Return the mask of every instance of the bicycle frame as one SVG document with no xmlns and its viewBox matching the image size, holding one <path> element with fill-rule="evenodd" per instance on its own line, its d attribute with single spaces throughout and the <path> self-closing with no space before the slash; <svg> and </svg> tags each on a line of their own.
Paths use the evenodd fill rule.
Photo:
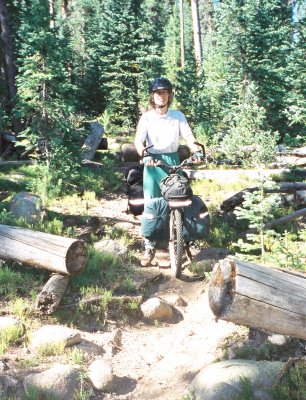
<svg viewBox="0 0 306 400">
<path fill-rule="evenodd" d="M 177 198 L 173 199 L 165 199 L 169 206 L 170 211 L 169 226 L 170 235 L 169 242 L 169 250 L 171 269 L 175 277 L 179 278 L 182 272 L 183 256 L 184 250 L 186 247 L 187 256 L 190 260 L 191 256 L 188 243 L 185 243 L 183 236 L 183 226 L 184 208 L 192 204 L 192 199 L 184 199 Z M 193 165 L 192 158 L 184 160 L 181 164 L 172 166 L 160 161 L 156 162 L 154 166 L 166 167 L 168 176 L 177 174 L 184 166 Z M 203 154 L 205 157 L 205 150 L 203 145 L 199 143 L 194 143 L 202 148 Z M 147 149 L 149 148 L 145 148 L 143 154 Z"/>
</svg>

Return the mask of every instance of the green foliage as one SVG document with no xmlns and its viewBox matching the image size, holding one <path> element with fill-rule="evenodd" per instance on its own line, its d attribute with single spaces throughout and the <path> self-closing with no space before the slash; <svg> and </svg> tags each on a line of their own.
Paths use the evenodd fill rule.
<svg viewBox="0 0 306 400">
<path fill-rule="evenodd" d="M 9 298 L 14 298 L 18 293 L 23 295 L 29 293 L 29 287 L 33 288 L 38 286 L 41 283 L 42 279 L 37 279 L 37 277 L 29 273 L 24 271 L 20 272 L 21 271 L 16 271 L 12 268 L 7 265 L 5 265 L 0 268 L 0 296 L 5 296 Z"/>
<path fill-rule="evenodd" d="M 122 172 L 118 169 L 118 164 L 114 157 L 111 153 L 103 152 L 103 154 L 100 158 L 99 155 L 95 158 L 102 164 L 98 170 L 94 171 L 89 167 L 83 166 L 78 175 L 73 181 L 73 185 L 77 185 L 82 181 L 82 187 L 86 190 L 90 190 L 94 191 L 98 195 L 102 195 L 106 191 L 116 192 L 122 188 Z"/>
<path fill-rule="evenodd" d="M 143 9 L 140 1 L 125 0 L 119 3 L 112 0 L 108 0 L 104 2 L 103 17 L 101 23 L 101 28 L 99 33 L 101 42 L 99 50 L 100 68 L 101 68 L 103 83 L 105 89 L 106 109 L 111 116 L 112 120 L 112 124 L 119 127 L 122 133 L 130 132 L 135 126 L 137 120 L 139 96 L 138 89 L 138 80 L 141 72 L 139 58 L 141 56 L 142 42 L 140 22 L 141 15 L 143 15 Z"/>
<path fill-rule="evenodd" d="M 242 164 L 246 166 L 262 164 L 266 164 L 273 161 L 275 157 L 275 148 L 278 138 L 278 134 L 269 132 L 263 130 L 263 122 L 265 119 L 265 113 L 263 108 L 258 105 L 259 99 L 258 99 L 254 85 L 249 85 L 244 88 L 241 88 L 240 99 L 227 116 L 228 122 L 228 132 L 222 141 L 221 145 L 224 152 L 228 159 L 232 160 L 236 163 Z"/>
<path fill-rule="evenodd" d="M 18 325 L 11 326 L 6 328 L 1 328 L 0 333 L 0 355 L 3 355 L 10 345 L 14 344 L 20 340 L 23 334 L 23 330 L 22 326 L 18 324 Z"/>
<path fill-rule="evenodd" d="M 305 364 L 303 360 L 298 361 L 288 368 L 287 373 L 283 377 L 280 383 L 272 388 L 270 394 L 272 400 L 302 400 L 306 398 L 306 368 Z"/>
<path fill-rule="evenodd" d="M 305 248 L 306 234 L 306 229 L 302 229 L 301 231 L 296 234 L 286 231 L 282 234 L 275 232 L 271 239 L 270 239 L 268 259 L 275 265 L 281 268 L 290 269 L 298 269 L 306 272 L 306 252 Z"/>
<path fill-rule="evenodd" d="M 71 278 L 73 283 L 82 290 L 88 291 L 89 290 L 96 290 L 95 289 L 99 283 L 103 289 L 113 291 L 118 290 L 127 284 L 129 287 L 130 269 L 126 262 L 125 263 L 117 256 L 107 253 L 102 253 L 89 246 L 88 252 L 87 265 L 82 275 Z"/>
<path fill-rule="evenodd" d="M 247 235 L 247 242 L 239 238 L 237 245 L 243 252 L 250 253 L 249 256 L 251 256 L 259 250 L 262 260 L 264 260 L 266 247 L 265 241 L 270 232 L 265 230 L 264 226 L 273 216 L 278 209 L 280 202 L 280 197 L 278 194 L 266 195 L 264 189 L 273 187 L 273 181 L 260 180 L 258 186 L 258 190 L 246 193 L 243 202 L 242 207 L 237 207 L 235 211 L 238 220 L 243 218 L 249 222 L 249 228 L 254 228 L 256 233 Z"/>
</svg>

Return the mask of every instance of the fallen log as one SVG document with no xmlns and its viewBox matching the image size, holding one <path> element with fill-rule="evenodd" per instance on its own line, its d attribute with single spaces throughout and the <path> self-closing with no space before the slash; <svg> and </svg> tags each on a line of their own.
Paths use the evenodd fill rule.
<svg viewBox="0 0 306 400">
<path fill-rule="evenodd" d="M 0 225 L 0 259 L 9 260 L 15 260 L 36 267 L 67 275 L 76 275 L 82 272 L 85 268 L 87 253 L 86 245 L 83 241 L 55 235 L 12 226 Z"/>
<path fill-rule="evenodd" d="M 53 274 L 47 282 L 39 294 L 37 298 L 36 305 L 36 309 L 41 312 L 48 314 L 52 314 L 58 307 L 62 298 L 66 291 L 69 283 L 69 276 L 62 275 L 58 274 Z"/>
<path fill-rule="evenodd" d="M 298 210 L 296 211 L 272 221 L 267 222 L 263 227 L 264 230 L 270 229 L 274 227 L 275 226 L 289 222 L 304 216 L 306 215 L 306 208 L 302 208 L 304 209 Z M 252 228 L 243 233 L 243 235 L 257 232 L 258 230 L 254 228 Z"/>
<path fill-rule="evenodd" d="M 208 291 L 209 305 L 216 318 L 242 325 L 261 329 L 302 339 L 306 339 L 306 274 L 296 273 L 290 271 L 275 269 L 233 258 L 227 258 L 214 265 Z"/>
<path fill-rule="evenodd" d="M 27 160 L 11 161 L 4 161 L 0 160 L 0 166 L 13 166 L 28 165 L 33 164 L 33 161 L 31 160 Z"/>
<path fill-rule="evenodd" d="M 9 197 L 11 194 L 11 192 L 5 191 L 0 191 L 0 201 L 2 201 Z"/>
<path fill-rule="evenodd" d="M 242 204 L 244 199 L 244 197 L 247 193 L 251 193 L 257 190 L 259 190 L 258 186 L 253 186 L 244 189 L 227 199 L 223 201 L 220 207 L 222 211 L 227 212 Z M 277 184 L 274 188 L 265 188 L 264 191 L 266 193 L 294 193 L 301 190 L 306 190 L 306 183 L 302 182 L 285 182 Z"/>
</svg>

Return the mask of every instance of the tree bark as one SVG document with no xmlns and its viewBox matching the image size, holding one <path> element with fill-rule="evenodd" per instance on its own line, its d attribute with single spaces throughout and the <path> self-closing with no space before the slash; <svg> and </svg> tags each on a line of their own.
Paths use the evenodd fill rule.
<svg viewBox="0 0 306 400">
<path fill-rule="evenodd" d="M 199 18 L 198 5 L 198 0 L 191 0 L 192 20 L 193 28 L 194 42 L 195 58 L 197 66 L 200 68 L 202 63 L 202 52 L 201 35 Z"/>
<path fill-rule="evenodd" d="M 183 0 L 180 0 L 180 40 L 181 58 L 181 67 L 183 68 L 185 64 L 185 37 L 184 18 L 184 4 Z"/>
<path fill-rule="evenodd" d="M 48 314 L 53 313 L 58 307 L 62 298 L 66 291 L 69 283 L 69 276 L 66 276 L 58 274 L 53 274 L 47 282 L 40 293 L 37 298 L 36 305 L 36 309 L 41 312 Z"/>
<path fill-rule="evenodd" d="M 208 290 L 209 302 L 212 311 L 217 318 L 238 324 L 266 330 L 306 340 L 306 275 L 285 270 L 274 269 L 240 260 L 227 258 L 221 261 L 214 266 Z"/>
<path fill-rule="evenodd" d="M 64 237 L 12 226 L 0 225 L 0 259 L 15 260 L 36 267 L 67 275 L 76 275 L 80 273 L 85 269 L 87 254 L 86 244 L 82 241 Z"/>
<path fill-rule="evenodd" d="M 14 62 L 13 44 L 10 25 L 9 17 L 9 13 L 6 4 L 4 0 L 0 0 L 0 14 L 1 36 L 3 44 L 5 60 L 7 80 L 10 98 L 11 103 L 13 104 L 15 100 L 16 92 L 17 94 L 16 83 L 15 79 L 16 77 L 16 70 Z M 19 119 L 14 118 L 13 121 L 14 126 L 14 130 L 17 134 L 21 129 L 21 125 Z"/>
<path fill-rule="evenodd" d="M 103 132 L 104 134 L 104 129 L 102 125 L 96 122 L 90 124 L 90 132 L 86 139 L 84 144 L 82 148 L 82 155 L 81 157 L 82 161 L 87 160 L 92 160 L 98 148 L 102 138 Z"/>
</svg>

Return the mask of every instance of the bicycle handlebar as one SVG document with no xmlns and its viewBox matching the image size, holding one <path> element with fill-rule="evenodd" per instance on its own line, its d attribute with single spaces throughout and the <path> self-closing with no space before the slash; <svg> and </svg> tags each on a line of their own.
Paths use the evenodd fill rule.
<svg viewBox="0 0 306 400">
<path fill-rule="evenodd" d="M 194 160 L 192 160 L 193 156 L 192 156 L 187 159 L 186 159 L 179 165 L 174 166 L 174 165 L 171 166 L 161 161 L 159 161 L 156 163 L 154 163 L 154 166 L 164 166 L 174 170 L 175 171 L 179 170 L 179 169 L 188 164 L 190 165 L 194 165 L 195 163 L 191 162 Z M 205 148 L 204 145 L 198 142 L 194 142 L 194 144 L 200 147 L 203 155 L 204 160 L 206 156 Z M 148 149 L 152 147 L 153 147 L 153 145 L 149 145 L 142 150 L 141 158 L 143 158 L 146 154 Z M 148 155 L 151 155 L 153 158 L 153 154 L 149 154 L 148 152 Z"/>
</svg>

